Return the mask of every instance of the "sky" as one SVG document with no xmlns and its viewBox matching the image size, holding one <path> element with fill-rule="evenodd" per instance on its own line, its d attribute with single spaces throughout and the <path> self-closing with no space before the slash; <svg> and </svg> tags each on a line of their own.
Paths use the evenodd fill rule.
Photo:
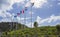
<svg viewBox="0 0 60 37">
<path fill-rule="evenodd" d="M 31 19 L 32 19 L 32 28 L 35 21 L 37 21 L 38 24 L 38 26 L 48 26 L 49 24 L 50 26 L 55 26 L 55 25 L 60 24 L 60 0 L 0 0 L 0 22 L 18 22 L 19 23 L 25 24 L 26 26 L 31 27 Z M 19 16 L 15 17 L 14 16 L 17 15 L 17 13 L 19 13 L 21 10 L 24 10 L 26 6 L 27 7 L 27 10 L 26 11 L 24 11 L 24 14 L 21 14 Z M 34 3 L 34 5 L 33 6 L 31 6 L 31 3 Z M 32 18 L 31 18 L 31 15 L 32 15 Z M 25 18 L 25 21 L 24 21 Z M 31 14 L 31 13 L 33 13 Z"/>
</svg>

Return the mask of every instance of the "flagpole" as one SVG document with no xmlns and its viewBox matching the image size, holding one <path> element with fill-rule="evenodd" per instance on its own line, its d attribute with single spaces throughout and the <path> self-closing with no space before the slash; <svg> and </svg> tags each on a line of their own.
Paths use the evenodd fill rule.
<svg viewBox="0 0 60 37">
<path fill-rule="evenodd" d="M 24 14 L 24 26 L 26 24 L 26 14 Z M 25 9 L 25 8 L 24 8 Z M 25 10 L 24 10 L 25 11 Z M 23 27 L 24 28 L 24 27 Z"/>
<path fill-rule="evenodd" d="M 16 27 L 16 21 L 15 23 L 16 19 L 17 16 L 15 14 L 13 20 L 12 25 L 15 25 Z M 15 26 L 15 30 L 16 28 Z"/>
<path fill-rule="evenodd" d="M 16 31 L 18 28 L 18 21 L 16 16 Z M 17 16 L 20 16 L 20 13 L 17 13 Z M 20 22 L 21 22 L 21 21 L 20 20 Z"/>
<path fill-rule="evenodd" d="M 26 24 L 26 12 L 25 12 L 24 19 L 24 26 Z M 26 4 L 26 0 L 25 0 L 25 4 Z M 24 12 L 25 10 L 25 8 L 24 6 Z M 25 28 L 26 27 L 24 27 L 24 28 Z"/>
<path fill-rule="evenodd" d="M 13 19 L 14 22 L 13 22 L 13 25 L 15 25 L 16 26 L 15 29 L 17 30 L 17 22 L 16 21 L 17 20 L 17 15 L 14 15 L 14 17 L 15 19 Z M 15 21 L 14 20 L 15 20 Z M 15 24 L 14 24 L 15 23 Z"/>
<path fill-rule="evenodd" d="M 32 5 L 31 7 L 31 29 L 32 27 Z"/>
<path fill-rule="evenodd" d="M 12 20 L 12 15 L 11 18 L 11 30 L 12 28 L 12 24 L 13 26 L 12 22 L 13 18 Z"/>
<path fill-rule="evenodd" d="M 35 3 L 30 3 L 32 4 L 31 9 L 31 29 L 32 27 L 32 7 L 34 4 Z"/>
<path fill-rule="evenodd" d="M 14 19 L 13 20 L 11 15 L 11 30 L 14 24 L 14 21 L 13 23 Z"/>
<path fill-rule="evenodd" d="M 21 15 L 20 17 L 20 25 L 21 23 Z M 21 28 L 22 30 L 22 25 Z"/>
</svg>

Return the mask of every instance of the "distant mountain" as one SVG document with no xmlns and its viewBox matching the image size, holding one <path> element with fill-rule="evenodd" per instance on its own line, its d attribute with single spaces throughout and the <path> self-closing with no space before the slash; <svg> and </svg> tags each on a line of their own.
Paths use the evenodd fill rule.
<svg viewBox="0 0 60 37">
<path fill-rule="evenodd" d="M 14 22 L 0 22 L 0 32 L 6 31 L 10 31 L 15 30 L 27 28 L 28 27 L 20 23 Z"/>
</svg>

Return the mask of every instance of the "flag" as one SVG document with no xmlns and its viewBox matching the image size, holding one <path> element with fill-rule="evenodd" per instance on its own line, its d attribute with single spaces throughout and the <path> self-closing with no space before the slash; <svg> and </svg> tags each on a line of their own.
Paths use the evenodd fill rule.
<svg viewBox="0 0 60 37">
<path fill-rule="evenodd" d="M 24 10 L 22 10 L 22 14 L 24 14 Z"/>
<path fill-rule="evenodd" d="M 27 11 L 27 7 L 25 7 L 25 11 Z"/>
<path fill-rule="evenodd" d="M 14 17 L 16 18 L 18 16 L 15 15 Z"/>
<path fill-rule="evenodd" d="M 23 11 L 20 11 L 20 15 L 22 12 Z"/>
<path fill-rule="evenodd" d="M 21 12 L 16 14 L 19 16 L 21 13 Z"/>
<path fill-rule="evenodd" d="M 17 13 L 18 17 L 20 14 L 21 13 Z"/>
<path fill-rule="evenodd" d="M 20 13 L 17 13 L 18 17 L 22 12 L 21 10 Z"/>
<path fill-rule="evenodd" d="M 35 3 L 31 3 L 31 8 L 34 4 Z"/>
</svg>

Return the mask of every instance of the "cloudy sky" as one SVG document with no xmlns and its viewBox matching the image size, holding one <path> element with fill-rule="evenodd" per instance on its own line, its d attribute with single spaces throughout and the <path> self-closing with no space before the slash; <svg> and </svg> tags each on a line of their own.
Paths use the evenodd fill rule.
<svg viewBox="0 0 60 37">
<path fill-rule="evenodd" d="M 48 26 L 48 25 L 55 26 L 56 24 L 60 24 L 60 0 L 0 0 L 0 22 L 10 22 L 13 21 L 13 22 L 18 22 L 24 24 L 24 19 L 26 19 L 26 24 L 27 26 L 31 27 L 31 15 L 32 15 L 32 25 L 36 21 L 38 22 L 39 26 Z M 21 14 L 20 16 L 14 17 L 16 14 L 19 13 L 21 10 L 24 10 L 25 7 L 27 7 L 27 11 L 24 11 L 24 14 Z M 31 7 L 31 3 L 34 3 L 34 5 Z M 26 18 L 24 18 L 26 14 Z M 31 14 L 31 12 L 33 13 Z M 32 8 L 32 9 L 31 9 Z"/>
</svg>

